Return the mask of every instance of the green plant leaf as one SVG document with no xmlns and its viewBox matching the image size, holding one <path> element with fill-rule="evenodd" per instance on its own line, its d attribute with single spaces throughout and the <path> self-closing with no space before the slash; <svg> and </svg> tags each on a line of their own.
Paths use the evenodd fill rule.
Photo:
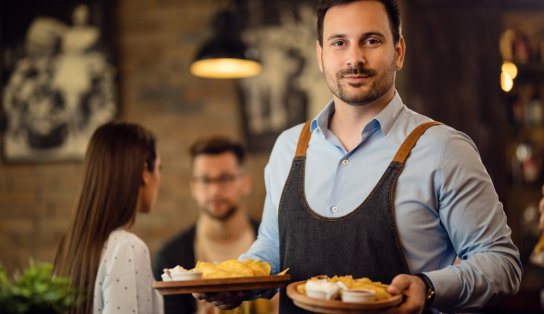
<svg viewBox="0 0 544 314">
<path fill-rule="evenodd" d="M 83 295 L 81 292 L 70 287 L 70 279 L 66 277 L 53 276 L 53 265 L 50 263 L 37 263 L 33 260 L 30 260 L 28 268 L 21 272 L 16 269 L 11 282 L 5 269 L 0 264 L 0 311 L 2 314 L 29 313 L 65 313 L 71 308 L 81 302 Z"/>
</svg>

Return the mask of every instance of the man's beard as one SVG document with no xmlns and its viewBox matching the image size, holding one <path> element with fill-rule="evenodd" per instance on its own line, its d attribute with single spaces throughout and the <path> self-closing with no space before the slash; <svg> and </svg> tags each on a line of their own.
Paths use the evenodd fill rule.
<svg viewBox="0 0 544 314">
<path fill-rule="evenodd" d="M 378 74 L 375 70 L 364 68 L 363 64 L 359 64 L 355 67 L 352 67 L 338 71 L 335 76 L 336 80 L 335 82 L 329 82 L 329 87 L 334 95 L 347 104 L 354 106 L 362 106 L 373 102 L 385 95 L 393 84 L 395 76 L 395 63 L 393 59 L 391 67 L 381 74 Z M 346 75 L 363 75 L 373 80 L 369 82 L 369 90 L 365 93 L 360 92 L 350 95 L 346 92 L 344 84 L 347 84 L 354 88 L 362 86 L 362 84 L 353 84 L 342 82 L 342 78 Z"/>
<path fill-rule="evenodd" d="M 225 213 L 221 215 L 213 214 L 208 208 L 204 207 L 203 209 L 204 213 L 208 215 L 211 219 L 222 222 L 224 222 L 231 218 L 237 211 L 238 207 L 234 205 L 233 205 L 229 207 Z"/>
</svg>

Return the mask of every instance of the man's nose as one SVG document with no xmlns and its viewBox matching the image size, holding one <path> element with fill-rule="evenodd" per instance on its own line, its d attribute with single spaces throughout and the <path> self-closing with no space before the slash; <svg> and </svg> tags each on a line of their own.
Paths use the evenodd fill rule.
<svg viewBox="0 0 544 314">
<path fill-rule="evenodd" d="M 357 45 L 353 45 L 349 48 L 349 52 L 347 61 L 347 65 L 351 67 L 357 67 L 357 66 L 366 64 L 365 54 L 364 49 L 363 49 Z"/>
</svg>

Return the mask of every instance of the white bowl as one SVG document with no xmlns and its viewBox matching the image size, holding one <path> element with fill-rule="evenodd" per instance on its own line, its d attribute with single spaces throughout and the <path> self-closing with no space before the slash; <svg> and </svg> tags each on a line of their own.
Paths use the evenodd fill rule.
<svg viewBox="0 0 544 314">
<path fill-rule="evenodd" d="M 331 300 L 336 298 L 340 291 L 340 287 L 334 283 L 330 283 L 325 280 L 308 280 L 305 287 L 306 295 L 309 297 L 317 299 Z"/>
<path fill-rule="evenodd" d="M 361 303 L 370 302 L 375 300 L 375 291 L 366 289 L 351 289 L 349 290 L 342 290 L 341 294 L 341 298 L 343 302 L 354 303 Z"/>
<path fill-rule="evenodd" d="M 161 277 L 163 281 L 170 281 L 172 280 L 168 274 L 167 273 L 163 273 L 162 275 L 161 273 Z"/>
<path fill-rule="evenodd" d="M 181 273 L 170 273 L 171 280 L 174 281 L 182 281 L 193 280 L 197 280 L 202 278 L 202 273 L 200 272 L 185 272 Z"/>
</svg>

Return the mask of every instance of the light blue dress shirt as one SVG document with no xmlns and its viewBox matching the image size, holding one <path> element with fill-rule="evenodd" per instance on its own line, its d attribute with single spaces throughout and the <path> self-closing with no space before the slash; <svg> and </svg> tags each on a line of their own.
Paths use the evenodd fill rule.
<svg viewBox="0 0 544 314">
<path fill-rule="evenodd" d="M 442 311 L 465 310 L 484 305 L 496 296 L 515 293 L 519 287 L 522 269 L 518 251 L 511 239 L 511 229 L 507 226 L 505 212 L 473 141 L 466 135 L 450 127 L 441 125 L 428 129 L 413 149 L 397 182 L 394 205 L 398 230 L 409 268 L 412 273 L 425 273 L 433 282 L 436 292 L 434 307 Z M 361 143 L 351 151 L 346 151 L 338 139 L 328 128 L 329 119 L 334 112 L 334 104 L 332 100 L 312 122 L 311 129 L 312 134 L 307 151 L 305 192 L 308 203 L 315 212 L 325 217 L 341 217 L 347 215 L 361 204 L 382 176 L 400 145 L 414 128 L 430 119 L 407 108 L 397 93 L 393 99 L 375 118 L 361 129 Z M 266 196 L 262 221 L 257 239 L 248 252 L 239 258 L 258 258 L 271 264 L 273 274 L 280 271 L 278 219 L 278 208 L 284 185 L 289 173 L 302 125 L 298 125 L 285 131 L 278 137 L 265 170 Z M 349 252 L 337 252 L 339 263 L 344 258 L 350 258 Z M 461 263 L 453 265 L 457 257 L 461 258 Z M 346 237 L 354 234 L 346 229 Z"/>
</svg>

